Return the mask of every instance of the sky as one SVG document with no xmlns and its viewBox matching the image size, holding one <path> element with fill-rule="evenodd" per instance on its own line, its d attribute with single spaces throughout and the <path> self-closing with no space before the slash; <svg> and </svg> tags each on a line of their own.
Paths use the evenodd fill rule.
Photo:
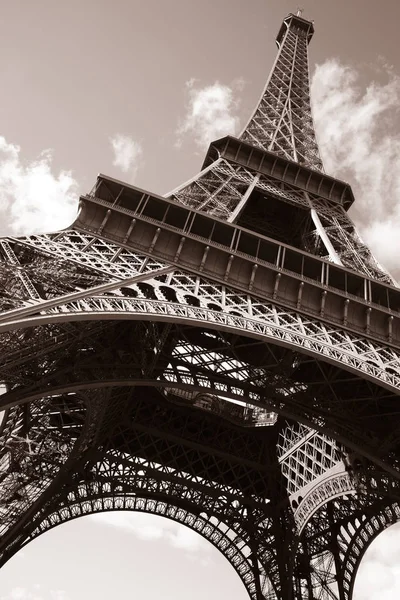
<svg viewBox="0 0 400 600">
<path fill-rule="evenodd" d="M 0 30 L 0 236 L 53 231 L 70 225 L 76 213 L 79 194 L 89 192 L 99 172 L 163 195 L 197 173 L 210 140 L 241 131 L 258 100 L 276 54 L 275 37 L 283 18 L 298 5 L 286 0 L 79 0 L 65 2 L 49 0 L 2 0 Z M 399 279 L 398 257 L 400 248 L 400 62 L 398 47 L 399 1 L 393 0 L 303 0 L 304 18 L 314 19 L 316 32 L 310 46 L 310 68 L 315 125 L 326 172 L 351 183 L 356 199 L 351 215 L 363 237 L 380 261 Z M 82 518 L 61 526 L 36 539 L 0 571 L 0 600 L 70 600 L 122 598 L 219 598 L 242 600 L 248 596 L 238 577 L 219 552 L 199 536 L 175 524 L 156 517 L 124 513 Z M 400 583 L 400 530 L 394 526 L 377 538 L 364 558 L 356 583 L 355 600 L 395 600 Z"/>
</svg>

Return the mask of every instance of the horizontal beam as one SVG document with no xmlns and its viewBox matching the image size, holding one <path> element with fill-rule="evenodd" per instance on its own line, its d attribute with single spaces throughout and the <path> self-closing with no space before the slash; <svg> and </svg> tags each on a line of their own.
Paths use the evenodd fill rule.
<svg viewBox="0 0 400 600">
<path fill-rule="evenodd" d="M 170 273 L 174 268 L 169 266 L 151 271 L 146 271 L 126 279 L 118 279 L 96 286 L 87 288 L 87 289 L 56 297 L 49 300 L 42 300 L 30 306 L 8 311 L 4 313 L 0 317 L 0 329 L 2 324 L 12 323 L 16 321 L 20 321 L 26 318 L 62 305 L 79 300 L 103 294 L 110 291 L 120 288 L 122 286 L 127 286 L 162 275 Z"/>
<path fill-rule="evenodd" d="M 81 198 L 82 208 L 74 225 L 78 230 L 85 231 L 111 241 L 131 250 L 166 262 L 176 267 L 256 296 L 315 317 L 393 346 L 400 347 L 400 313 L 390 308 L 390 303 L 400 302 L 400 291 L 395 288 L 370 280 L 351 271 L 257 234 L 156 196 L 145 195 L 141 191 L 130 188 L 128 197 L 124 199 L 125 205 L 116 205 L 101 198 L 86 196 Z M 371 298 L 379 291 L 382 304 L 372 302 Z"/>
<path fill-rule="evenodd" d="M 208 167 L 220 157 L 255 171 L 261 175 L 271 176 L 278 182 L 294 185 L 298 188 L 309 193 L 314 194 L 325 200 L 329 201 L 333 206 L 340 205 L 347 211 L 354 202 L 354 196 L 350 185 L 342 181 L 298 163 L 279 156 L 275 153 L 264 150 L 231 136 L 227 136 L 211 143 L 203 164 L 203 169 Z"/>
</svg>

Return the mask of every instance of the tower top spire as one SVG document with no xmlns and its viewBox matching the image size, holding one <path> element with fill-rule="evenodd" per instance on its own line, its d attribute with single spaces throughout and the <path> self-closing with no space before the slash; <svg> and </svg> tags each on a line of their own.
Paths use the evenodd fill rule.
<svg viewBox="0 0 400 600">
<path fill-rule="evenodd" d="M 309 94 L 308 45 L 314 32 L 313 22 L 302 18 L 303 8 L 297 8 L 297 14 L 291 12 L 283 21 L 277 36 L 278 55 L 256 109 L 240 136 L 244 141 L 319 171 L 324 171 L 318 148 L 312 119 Z"/>
<path fill-rule="evenodd" d="M 289 13 L 287 17 L 283 21 L 277 36 L 276 42 L 279 49 L 284 39 L 286 33 L 288 29 L 295 29 L 299 35 L 301 32 L 306 38 L 308 43 L 310 42 L 314 32 L 314 25 L 313 21 L 309 21 L 302 16 L 304 9 L 299 7 L 296 13 Z"/>
</svg>

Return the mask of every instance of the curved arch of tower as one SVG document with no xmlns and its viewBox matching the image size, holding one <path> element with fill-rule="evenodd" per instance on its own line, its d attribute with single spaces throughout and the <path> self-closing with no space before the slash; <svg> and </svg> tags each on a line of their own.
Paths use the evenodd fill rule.
<svg viewBox="0 0 400 600">
<path fill-rule="evenodd" d="M 260 100 L 239 138 L 227 136 L 210 144 L 201 172 L 164 198 L 100 174 L 92 191 L 81 197 L 78 217 L 70 228 L 53 234 L 0 239 L 0 411 L 0 565 L 49 528 L 82 515 L 107 510 L 138 510 L 168 517 L 196 530 L 214 544 L 234 566 L 253 600 L 351 600 L 358 566 L 367 546 L 384 528 L 400 519 L 400 415 L 397 404 L 400 385 L 400 291 L 357 234 L 347 212 L 355 199 L 349 185 L 324 173 L 311 116 L 307 51 L 315 26 L 299 14 L 286 16 L 277 35 L 278 54 Z"/>
<path fill-rule="evenodd" d="M 47 514 L 42 520 L 38 520 L 36 527 L 29 538 L 25 541 L 24 546 L 46 532 L 64 523 L 84 516 L 112 511 L 133 511 L 167 518 L 190 529 L 210 542 L 230 563 L 244 584 L 248 593 L 251 598 L 257 598 L 256 583 L 252 561 L 252 553 L 250 548 L 240 536 L 240 529 L 234 529 L 215 516 L 207 514 L 206 509 L 202 512 L 193 513 L 188 510 L 184 502 L 177 499 L 175 505 L 171 500 L 147 493 L 141 498 L 142 486 L 132 486 L 131 494 L 122 493 L 122 485 L 115 484 L 111 478 L 104 474 L 103 481 L 92 485 L 88 484 L 70 488 L 68 492 L 68 499 L 57 507 L 55 511 Z M 264 572 L 264 586 L 268 584 L 268 578 Z"/>
</svg>

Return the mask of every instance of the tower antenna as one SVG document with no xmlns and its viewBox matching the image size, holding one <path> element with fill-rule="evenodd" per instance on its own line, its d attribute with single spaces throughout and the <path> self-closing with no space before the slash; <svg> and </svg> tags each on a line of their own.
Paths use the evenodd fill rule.
<svg viewBox="0 0 400 600">
<path fill-rule="evenodd" d="M 298 7 L 296 15 L 297 16 L 301 17 L 303 13 L 304 9 L 305 8 L 302 8 Z"/>
</svg>

